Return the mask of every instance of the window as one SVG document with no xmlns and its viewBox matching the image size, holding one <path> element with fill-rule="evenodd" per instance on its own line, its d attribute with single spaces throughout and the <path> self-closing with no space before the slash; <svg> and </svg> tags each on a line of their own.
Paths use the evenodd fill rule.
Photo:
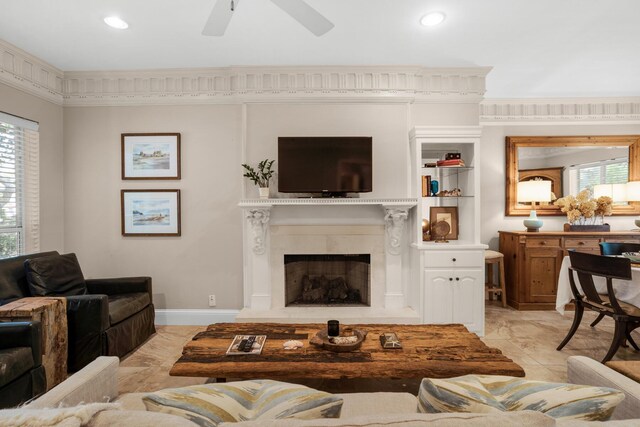
<svg viewBox="0 0 640 427">
<path fill-rule="evenodd" d="M 38 147 L 39 143 L 38 124 L 34 122 L 4 113 L 0 112 L 0 258 L 5 258 L 39 250 L 39 186 Z"/>
<path fill-rule="evenodd" d="M 587 189 L 593 191 L 594 186 L 600 184 L 625 184 L 628 180 L 628 160 L 626 159 L 614 159 L 595 163 L 572 166 L 573 172 L 571 175 L 576 181 L 578 192 Z"/>
</svg>

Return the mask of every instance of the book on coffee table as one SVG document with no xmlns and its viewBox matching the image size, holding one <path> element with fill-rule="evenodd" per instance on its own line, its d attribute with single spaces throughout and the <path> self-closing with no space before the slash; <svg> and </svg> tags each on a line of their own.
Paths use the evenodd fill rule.
<svg viewBox="0 0 640 427">
<path fill-rule="evenodd" d="M 260 355 L 267 337 L 266 335 L 236 335 L 226 352 L 226 355 Z"/>
</svg>

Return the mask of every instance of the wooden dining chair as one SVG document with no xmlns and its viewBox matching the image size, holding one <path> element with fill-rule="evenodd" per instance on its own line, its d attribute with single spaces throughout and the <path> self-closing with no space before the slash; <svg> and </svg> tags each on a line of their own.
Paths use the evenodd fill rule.
<svg viewBox="0 0 640 427">
<path fill-rule="evenodd" d="M 625 252 L 640 252 L 640 243 L 614 242 L 599 242 L 600 248 L 600 254 L 609 256 L 616 255 L 621 255 Z"/>
<path fill-rule="evenodd" d="M 613 279 L 624 280 L 632 280 L 630 260 L 625 258 L 615 258 L 585 253 L 581 253 L 570 249 L 569 254 L 571 265 L 569 269 L 569 282 L 574 297 L 575 311 L 572 325 L 567 335 L 556 349 L 561 350 L 571 339 L 579 327 L 585 308 L 598 312 L 600 316 L 610 316 L 615 322 L 615 329 L 612 343 L 602 363 L 609 361 L 615 354 L 621 345 L 627 340 L 638 352 L 640 349 L 631 337 L 631 331 L 640 326 L 640 307 L 617 300 L 613 287 Z M 607 290 L 606 294 L 598 294 L 594 284 L 593 277 L 602 277 L 606 279 Z M 573 274 L 576 273 L 583 293 L 579 293 Z"/>
<path fill-rule="evenodd" d="M 599 242 L 600 250 L 600 254 L 606 256 L 610 256 L 621 255 L 626 252 L 640 252 L 640 243 L 620 242 Z M 589 325 L 592 327 L 594 327 L 604 318 L 605 314 L 599 314 L 597 318 Z"/>
</svg>

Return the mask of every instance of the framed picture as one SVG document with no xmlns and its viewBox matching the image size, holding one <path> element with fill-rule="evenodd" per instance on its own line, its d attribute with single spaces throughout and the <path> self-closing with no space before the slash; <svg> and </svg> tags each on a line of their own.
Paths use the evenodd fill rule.
<svg viewBox="0 0 640 427">
<path fill-rule="evenodd" d="M 121 190 L 121 224 L 123 236 L 181 236 L 180 190 Z"/>
<path fill-rule="evenodd" d="M 443 221 L 447 223 L 449 227 L 449 233 L 443 238 L 447 240 L 457 240 L 459 232 L 458 219 L 458 207 L 456 206 L 448 207 L 450 206 L 432 206 L 430 209 L 430 217 L 429 219 L 432 227 L 436 226 L 439 222 Z M 433 233 L 432 234 L 432 239 L 434 238 Z"/>
<path fill-rule="evenodd" d="M 121 146 L 122 180 L 160 179 L 175 180 L 180 179 L 180 133 L 126 133 L 121 135 Z"/>
</svg>

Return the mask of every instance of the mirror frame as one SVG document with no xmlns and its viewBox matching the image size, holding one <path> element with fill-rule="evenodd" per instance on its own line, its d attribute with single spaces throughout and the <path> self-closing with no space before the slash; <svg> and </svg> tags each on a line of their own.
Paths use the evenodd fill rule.
<svg viewBox="0 0 640 427">
<path fill-rule="evenodd" d="M 629 146 L 629 181 L 640 180 L 640 135 L 609 135 L 607 136 L 507 136 L 505 149 L 506 159 L 506 177 L 505 216 L 529 216 L 531 207 L 517 204 L 516 198 L 518 169 L 518 148 L 527 147 L 550 147 L 617 146 Z M 619 206 L 613 206 L 612 215 L 640 215 L 640 202 L 629 202 L 629 205 Z M 550 204 L 536 207 L 537 216 L 565 216 L 557 206 Z"/>
</svg>

